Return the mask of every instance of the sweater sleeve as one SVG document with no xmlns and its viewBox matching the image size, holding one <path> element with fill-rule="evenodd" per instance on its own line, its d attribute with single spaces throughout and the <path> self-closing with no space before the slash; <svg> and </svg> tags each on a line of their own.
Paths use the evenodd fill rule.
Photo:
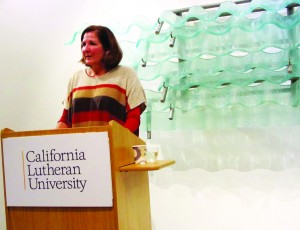
<svg viewBox="0 0 300 230">
<path fill-rule="evenodd" d="M 137 107 L 129 111 L 128 111 L 126 120 L 124 126 L 124 127 L 129 129 L 131 132 L 136 133 L 138 131 L 140 123 L 140 117 L 141 113 L 140 106 L 137 106 Z"/>
<path fill-rule="evenodd" d="M 67 124 L 69 128 L 70 126 L 68 123 L 68 111 L 65 109 L 64 109 L 61 117 L 58 122 L 62 122 L 66 124 L 66 126 Z"/>
</svg>

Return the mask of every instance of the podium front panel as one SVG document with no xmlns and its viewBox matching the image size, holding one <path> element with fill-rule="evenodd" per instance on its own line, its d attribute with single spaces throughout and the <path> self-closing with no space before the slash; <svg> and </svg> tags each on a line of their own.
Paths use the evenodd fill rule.
<svg viewBox="0 0 300 230">
<path fill-rule="evenodd" d="M 4 169 L 7 206 L 26 207 L 35 207 L 39 206 L 46 207 L 112 207 L 113 203 L 110 154 L 108 132 L 91 132 L 89 133 L 80 133 L 34 136 L 16 137 L 3 139 Z"/>
</svg>

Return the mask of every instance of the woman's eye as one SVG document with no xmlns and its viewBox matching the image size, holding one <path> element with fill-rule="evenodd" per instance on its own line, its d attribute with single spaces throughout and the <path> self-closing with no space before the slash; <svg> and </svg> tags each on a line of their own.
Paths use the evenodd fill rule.
<svg viewBox="0 0 300 230">
<path fill-rule="evenodd" d="M 99 44 L 95 42 L 83 42 L 82 44 L 81 42 L 81 47 L 85 47 L 89 45 L 90 46 L 96 46 Z"/>
</svg>

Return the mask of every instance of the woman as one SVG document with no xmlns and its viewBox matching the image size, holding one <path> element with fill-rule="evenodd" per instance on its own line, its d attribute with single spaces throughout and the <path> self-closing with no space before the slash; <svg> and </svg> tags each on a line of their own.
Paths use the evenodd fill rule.
<svg viewBox="0 0 300 230">
<path fill-rule="evenodd" d="M 93 25 L 88 27 L 82 32 L 81 39 L 81 47 L 82 57 L 81 62 L 87 66 L 84 70 L 80 70 L 73 75 L 69 81 L 67 97 L 64 102 L 64 108 L 62 116 L 57 124 L 57 128 L 67 128 L 74 127 L 95 126 L 100 125 L 111 120 L 115 120 L 126 128 L 137 135 L 139 134 L 140 116 L 146 107 L 146 99 L 144 91 L 140 82 L 134 70 L 128 67 L 119 65 L 123 55 L 120 47 L 113 33 L 106 27 Z"/>
</svg>

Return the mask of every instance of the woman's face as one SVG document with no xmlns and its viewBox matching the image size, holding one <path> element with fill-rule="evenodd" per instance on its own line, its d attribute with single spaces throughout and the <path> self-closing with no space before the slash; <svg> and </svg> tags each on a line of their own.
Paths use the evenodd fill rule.
<svg viewBox="0 0 300 230">
<path fill-rule="evenodd" d="M 98 68 L 102 66 L 101 61 L 103 57 L 105 54 L 103 47 L 96 34 L 96 32 L 88 32 L 84 34 L 83 39 L 81 45 L 81 49 L 83 57 L 87 66 L 89 66 L 94 69 L 94 68 Z"/>
</svg>

